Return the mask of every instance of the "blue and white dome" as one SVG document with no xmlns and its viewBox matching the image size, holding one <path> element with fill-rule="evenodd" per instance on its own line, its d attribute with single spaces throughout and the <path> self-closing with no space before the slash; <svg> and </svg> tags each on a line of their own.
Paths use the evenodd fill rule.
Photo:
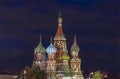
<svg viewBox="0 0 120 79">
<path fill-rule="evenodd" d="M 46 52 L 49 54 L 55 54 L 57 50 L 56 49 L 54 45 L 52 43 L 52 36 L 51 38 L 51 42 L 49 46 L 47 47 Z"/>
<path fill-rule="evenodd" d="M 51 44 L 47 47 L 46 52 L 49 54 L 55 54 L 56 53 L 56 49 L 52 43 L 49 43 Z"/>
</svg>

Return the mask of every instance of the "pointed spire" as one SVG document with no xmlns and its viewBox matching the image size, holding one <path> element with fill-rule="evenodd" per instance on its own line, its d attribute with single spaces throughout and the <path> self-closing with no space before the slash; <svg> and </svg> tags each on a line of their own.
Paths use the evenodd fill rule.
<svg viewBox="0 0 120 79">
<path fill-rule="evenodd" d="M 75 34 L 74 37 L 74 42 L 77 43 L 76 36 Z"/>
<path fill-rule="evenodd" d="M 58 26 L 62 26 L 62 18 L 61 9 L 59 12 L 58 22 Z"/>
<path fill-rule="evenodd" d="M 74 35 L 74 43 L 72 44 L 77 45 L 77 42 L 76 35 Z"/>
<path fill-rule="evenodd" d="M 64 35 L 62 27 L 62 19 L 63 21 L 61 14 L 62 16 L 61 11 L 60 9 L 59 13 L 58 22 L 58 26 L 56 34 L 56 36 L 60 37 L 63 36 L 64 38 Z"/>
<path fill-rule="evenodd" d="M 42 35 L 40 34 L 40 44 L 42 40 L 42 37 L 41 39 Z"/>
<path fill-rule="evenodd" d="M 59 18 L 61 18 L 62 17 L 61 10 L 60 8 L 59 13 Z"/>
</svg>

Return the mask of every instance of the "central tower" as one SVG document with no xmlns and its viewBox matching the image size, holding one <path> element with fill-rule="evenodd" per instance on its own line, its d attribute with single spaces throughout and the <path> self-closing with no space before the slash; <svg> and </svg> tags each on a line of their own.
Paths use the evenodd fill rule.
<svg viewBox="0 0 120 79">
<path fill-rule="evenodd" d="M 58 26 L 56 34 L 54 38 L 54 45 L 57 50 L 56 57 L 56 59 L 61 59 L 61 58 L 63 54 L 67 54 L 68 52 L 66 43 L 66 39 L 62 28 L 62 22 L 63 20 L 61 15 L 61 11 L 59 11 L 58 24 Z"/>
</svg>

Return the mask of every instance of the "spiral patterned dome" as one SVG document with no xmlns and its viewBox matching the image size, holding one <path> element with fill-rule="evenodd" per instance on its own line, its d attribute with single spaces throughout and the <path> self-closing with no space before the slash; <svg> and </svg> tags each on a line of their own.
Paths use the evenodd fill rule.
<svg viewBox="0 0 120 79">
<path fill-rule="evenodd" d="M 74 42 L 72 46 L 71 47 L 71 52 L 76 51 L 74 52 L 79 53 L 80 49 L 77 43 L 76 36 L 74 36 Z"/>
<path fill-rule="evenodd" d="M 47 47 L 46 52 L 49 54 L 55 54 L 56 53 L 56 49 L 52 43 L 49 43 L 51 44 Z"/>
<path fill-rule="evenodd" d="M 41 42 L 41 35 L 40 37 L 40 41 L 37 47 L 35 48 L 34 53 L 37 54 L 39 53 L 44 54 L 46 51 Z"/>
</svg>

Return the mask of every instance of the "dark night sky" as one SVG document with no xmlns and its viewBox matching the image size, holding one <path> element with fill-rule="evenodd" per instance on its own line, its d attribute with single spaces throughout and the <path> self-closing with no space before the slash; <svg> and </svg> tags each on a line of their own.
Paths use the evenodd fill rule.
<svg viewBox="0 0 120 79">
<path fill-rule="evenodd" d="M 119 29 L 120 23 L 120 7 L 119 5 L 120 1 L 118 0 L 0 0 L 0 69 L 23 69 L 26 65 L 30 66 L 32 62 L 33 52 L 34 54 L 34 49 L 37 45 L 39 42 L 39 35 L 41 32 L 43 39 L 42 37 L 42 41 L 45 48 L 46 47 L 50 44 L 49 43 L 50 36 L 54 36 L 56 32 L 57 26 L 57 21 L 59 10 L 60 9 L 61 9 L 63 18 L 63 29 L 66 37 L 67 39 L 68 47 L 69 49 L 73 41 L 73 35 L 76 34 L 77 36 L 78 43 L 81 49 L 80 54 L 79 54 L 82 59 L 82 68 L 83 72 L 87 72 L 94 70 L 101 70 L 113 72 L 119 72 L 120 66 L 120 27 Z"/>
</svg>

